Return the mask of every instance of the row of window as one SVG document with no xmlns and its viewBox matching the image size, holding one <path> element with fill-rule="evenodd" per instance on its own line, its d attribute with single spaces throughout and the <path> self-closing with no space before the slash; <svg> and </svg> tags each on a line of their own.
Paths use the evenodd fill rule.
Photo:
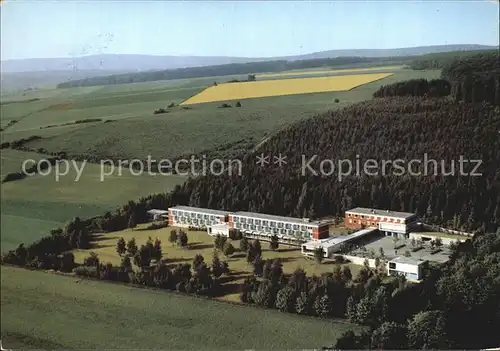
<svg viewBox="0 0 500 351">
<path fill-rule="evenodd" d="M 408 272 L 400 271 L 393 269 L 389 269 L 389 275 L 402 275 L 406 277 L 407 278 L 416 280 L 418 279 L 418 275 L 417 274 Z"/>
<path fill-rule="evenodd" d="M 220 219 L 216 216 L 211 216 L 214 218 L 203 219 L 205 218 L 198 218 L 184 217 L 174 216 L 173 219 L 174 223 L 195 224 L 211 225 L 220 223 Z"/>
<path fill-rule="evenodd" d="M 176 218 L 192 218 L 203 219 L 208 220 L 206 219 L 213 220 L 218 219 L 221 217 L 220 216 L 205 214 L 190 212 L 180 211 L 176 210 L 172 210 L 172 215 Z"/>
<path fill-rule="evenodd" d="M 404 223 L 404 220 L 377 216 L 374 216 L 351 214 L 349 212 L 348 217 L 351 217 L 365 219 L 369 219 L 378 221 L 382 221 L 400 223 Z"/>
<path fill-rule="evenodd" d="M 305 225 L 293 224 L 281 221 L 265 220 L 249 218 L 234 216 L 233 218 L 233 222 L 236 223 L 248 224 L 253 225 L 266 227 L 277 228 L 281 229 L 281 228 L 297 230 L 302 230 L 302 231 L 306 230 L 307 226 Z"/>
<path fill-rule="evenodd" d="M 349 219 L 349 223 L 354 224 L 359 224 L 357 223 L 361 224 L 364 223 L 368 225 L 370 225 L 370 222 L 362 222 L 360 219 L 359 223 L 357 220 Z M 371 222 L 372 227 L 373 226 L 375 226 L 378 224 L 374 222 Z"/>
<path fill-rule="evenodd" d="M 273 228 L 253 225 L 239 223 L 235 223 L 234 226 L 235 229 L 239 229 L 245 231 L 252 231 L 280 235 L 289 235 L 297 237 L 312 237 L 312 231 L 304 231 L 288 229 L 281 228 L 281 229 L 277 228 Z"/>
</svg>

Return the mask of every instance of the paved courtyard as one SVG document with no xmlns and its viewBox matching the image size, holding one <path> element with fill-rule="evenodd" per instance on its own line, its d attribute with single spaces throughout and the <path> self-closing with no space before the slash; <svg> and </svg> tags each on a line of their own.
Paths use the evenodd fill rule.
<svg viewBox="0 0 500 351">
<path fill-rule="evenodd" d="M 400 239 L 396 243 L 393 238 L 388 236 L 383 236 L 364 242 L 358 244 L 358 248 L 349 253 L 358 256 L 363 256 L 368 257 L 370 251 L 375 252 L 375 257 L 379 256 L 380 248 L 383 249 L 385 257 L 390 260 L 396 257 L 405 255 L 406 250 L 410 252 L 412 258 L 437 262 L 441 263 L 446 262 L 449 258 L 450 252 L 449 248 L 445 246 L 441 246 L 441 251 L 431 255 L 431 247 L 429 243 L 423 243 L 423 248 L 415 252 L 412 252 L 411 240 L 407 239 Z M 396 250 L 394 246 L 398 247 Z"/>
</svg>

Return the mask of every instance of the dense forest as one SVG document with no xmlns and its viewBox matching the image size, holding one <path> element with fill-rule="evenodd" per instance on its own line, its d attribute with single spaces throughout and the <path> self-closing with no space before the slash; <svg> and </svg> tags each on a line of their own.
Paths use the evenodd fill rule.
<svg viewBox="0 0 500 351">
<path fill-rule="evenodd" d="M 57 88 L 65 88 L 81 86 L 89 86 L 123 84 L 152 81 L 206 77 L 223 76 L 228 75 L 251 74 L 265 72 L 277 72 L 295 69 L 300 69 L 352 65 L 373 66 L 389 64 L 400 64 L 411 61 L 412 57 L 385 57 L 381 58 L 359 57 L 343 57 L 292 61 L 280 60 L 219 65 L 199 67 L 191 67 L 158 71 L 139 72 L 98 77 L 93 77 L 65 82 L 58 84 Z"/>
<path fill-rule="evenodd" d="M 409 67 L 415 70 L 444 69 L 443 68 L 457 60 L 465 58 L 476 54 L 476 52 L 472 53 L 469 51 L 452 51 L 454 52 L 436 53 L 423 55 L 413 60 L 409 63 Z M 498 50 L 488 50 L 481 52 L 477 52 L 478 55 L 485 55 L 494 54 L 498 52 Z"/>
<path fill-rule="evenodd" d="M 442 71 L 442 77 L 451 83 L 451 94 L 456 101 L 475 102 L 485 101 L 496 105 L 500 105 L 500 53 L 494 53 L 480 54 L 462 58 L 454 61 L 445 66 Z"/>
<path fill-rule="evenodd" d="M 243 175 L 209 176 L 190 180 L 173 194 L 185 204 L 204 207 L 254 211 L 301 217 L 341 216 L 346 209 L 361 206 L 416 212 L 430 222 L 468 230 L 494 231 L 500 224 L 500 141 L 498 134 L 500 127 L 500 114 L 492 105 L 457 104 L 450 100 L 407 97 L 388 99 L 376 99 L 300 122 L 275 135 L 257 153 L 286 156 L 287 165 L 259 167 L 255 163 L 256 155 L 250 155 L 243 161 Z M 383 160 L 422 160 L 421 165 L 413 164 L 413 173 L 424 172 L 426 156 L 428 163 L 427 175 L 399 174 L 394 167 L 379 168 L 379 175 L 363 175 L 363 163 L 369 159 L 377 160 L 380 167 Z M 349 159 L 355 168 L 356 155 L 360 156 L 361 173 L 344 177 L 339 181 L 337 169 L 332 175 L 319 175 L 321 160 L 337 160 Z M 469 175 L 459 175 L 459 161 L 461 156 L 467 160 L 483 160 L 478 170 L 482 176 L 470 175 L 474 168 L 473 163 L 464 163 L 463 172 Z M 310 164 L 311 170 L 302 166 L 315 155 L 319 156 Z M 329 164 L 323 163 L 325 170 L 330 172 Z M 454 170 L 454 175 L 443 175 Z M 302 175 L 303 167 L 307 172 Z"/>
<path fill-rule="evenodd" d="M 389 85 L 383 86 L 373 94 L 374 97 L 407 96 L 417 96 L 440 97 L 451 95 L 454 100 L 474 103 L 479 102 L 487 102 L 494 105 L 500 105 L 500 57 L 498 52 L 487 52 L 474 55 L 464 56 L 455 60 L 448 60 L 440 61 L 442 64 L 442 78 L 429 81 L 422 79 L 417 79 L 394 83 Z"/>
<path fill-rule="evenodd" d="M 405 81 L 398 82 L 380 87 L 373 95 L 374 98 L 398 96 L 417 96 L 440 97 L 449 96 L 451 89 L 451 85 L 447 80 L 441 79 L 434 79 L 429 81 L 425 79 L 414 79 Z"/>
</svg>

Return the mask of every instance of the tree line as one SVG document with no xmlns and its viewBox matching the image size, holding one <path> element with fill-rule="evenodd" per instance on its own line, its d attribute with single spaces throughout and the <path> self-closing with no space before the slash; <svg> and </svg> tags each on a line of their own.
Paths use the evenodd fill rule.
<svg viewBox="0 0 500 351">
<path fill-rule="evenodd" d="M 451 85 L 447 80 L 441 79 L 425 80 L 427 79 L 413 79 L 382 86 L 373 94 L 373 98 L 378 98 L 398 96 L 438 97 L 449 96 L 451 89 Z"/>
<path fill-rule="evenodd" d="M 60 83 L 56 86 L 59 88 L 67 88 L 72 87 L 123 84 L 152 81 L 220 76 L 231 75 L 243 75 L 264 72 L 277 72 L 295 69 L 301 69 L 321 67 L 331 67 L 356 64 L 361 65 L 368 66 L 388 64 L 400 64 L 406 62 L 410 62 L 414 57 L 411 56 L 405 57 L 343 57 L 301 60 L 292 61 L 278 60 L 244 63 L 238 63 L 221 65 L 172 69 L 167 70 L 120 74 L 98 77 L 92 77 Z"/>
<path fill-rule="evenodd" d="M 487 102 L 496 105 L 500 105 L 500 53 L 496 52 L 483 53 L 455 60 L 446 65 L 443 69 L 441 76 L 452 84 L 451 95 L 457 101 L 461 101 L 474 103 L 481 102 Z"/>
<path fill-rule="evenodd" d="M 83 264 L 76 264 L 74 255 L 70 250 L 77 249 L 91 249 L 91 241 L 95 240 L 95 236 L 87 230 L 88 223 L 77 218 L 67 224 L 66 228 L 53 230 L 50 237 L 45 237 L 26 247 L 22 244 L 2 256 L 2 263 L 10 264 L 33 269 L 52 270 L 64 272 L 73 272 L 78 276 L 124 283 L 128 283 L 198 295 L 215 296 L 221 295 L 222 290 L 219 278 L 223 275 L 229 273 L 229 267 L 226 261 L 221 261 L 215 251 L 211 263 L 206 263 L 204 257 L 196 254 L 192 264 L 170 264 L 162 251 L 161 242 L 158 238 L 153 241 L 150 236 L 144 245 L 138 247 L 134 237 L 127 242 L 122 237 L 117 241 L 116 250 L 121 259 L 120 265 L 116 266 L 110 263 L 101 262 L 97 254 L 92 252 L 83 260 Z M 187 233 L 181 230 L 172 230 L 169 241 L 181 247 L 187 247 L 188 241 Z"/>
<path fill-rule="evenodd" d="M 436 53 L 423 55 L 411 61 L 408 65 L 411 69 L 418 70 L 436 70 L 445 68 L 448 65 L 456 60 L 478 55 L 485 55 L 494 54 L 499 50 L 486 50 L 484 51 L 457 51 L 441 53 Z"/>
</svg>

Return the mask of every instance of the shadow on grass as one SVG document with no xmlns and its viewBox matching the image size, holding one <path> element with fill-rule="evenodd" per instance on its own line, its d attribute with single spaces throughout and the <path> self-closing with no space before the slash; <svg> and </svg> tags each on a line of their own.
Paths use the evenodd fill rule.
<svg viewBox="0 0 500 351">
<path fill-rule="evenodd" d="M 189 249 L 194 250 L 200 250 L 212 248 L 215 246 L 212 244 L 207 244 L 200 242 L 196 242 L 194 243 L 188 244 Z"/>
<path fill-rule="evenodd" d="M 225 283 L 227 284 L 223 284 L 220 289 L 220 294 L 219 292 L 218 296 L 222 296 L 230 294 L 240 293 L 241 291 L 241 284 L 239 283 Z"/>
<path fill-rule="evenodd" d="M 118 240 L 120 237 L 112 235 L 113 234 L 93 234 L 92 236 L 92 240 L 93 242 L 105 240 Z"/>
<path fill-rule="evenodd" d="M 286 252 L 299 251 L 299 249 L 297 248 L 279 248 L 275 251 L 278 252 Z"/>
<path fill-rule="evenodd" d="M 243 280 L 252 276 L 251 274 L 245 273 L 247 274 L 237 276 L 231 275 L 224 275 L 219 278 L 219 282 L 224 286 L 228 283 L 233 282 L 237 280 Z"/>
<path fill-rule="evenodd" d="M 96 249 L 106 248 L 109 247 L 113 247 L 116 245 L 110 244 L 102 244 L 95 242 L 91 242 L 89 245 L 89 250 Z"/>
<path fill-rule="evenodd" d="M 233 258 L 237 259 L 241 258 L 245 258 L 246 256 L 246 254 L 244 253 L 236 253 L 238 254 L 234 254 L 230 257 Z"/>
<path fill-rule="evenodd" d="M 167 264 L 183 263 L 188 262 L 190 263 L 191 260 L 183 258 L 166 258 Z"/>
</svg>

